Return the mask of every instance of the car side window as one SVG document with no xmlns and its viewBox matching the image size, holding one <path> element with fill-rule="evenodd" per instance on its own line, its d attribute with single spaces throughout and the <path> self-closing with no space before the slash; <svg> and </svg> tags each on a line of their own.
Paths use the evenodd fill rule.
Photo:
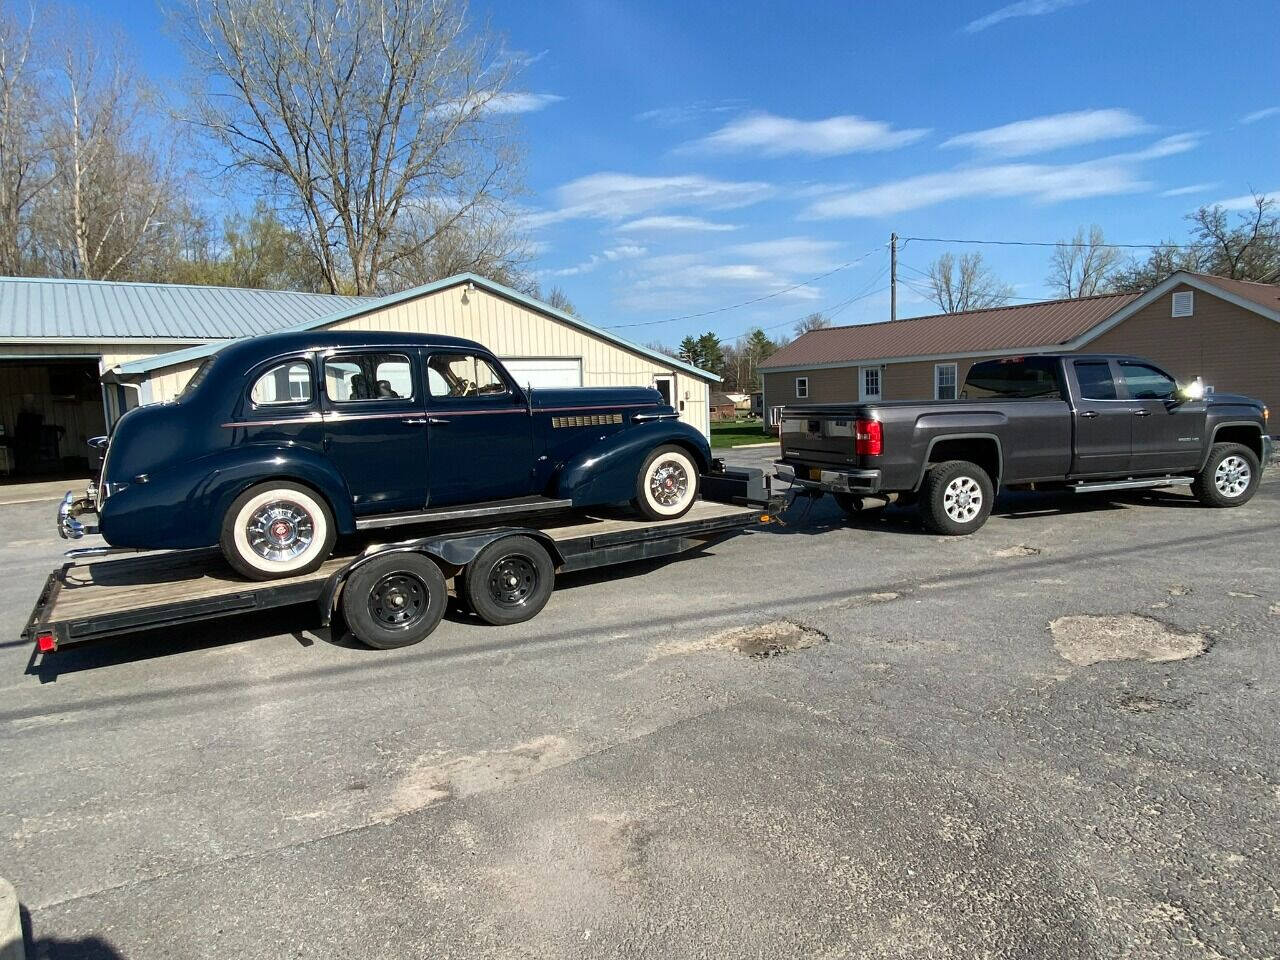
<svg viewBox="0 0 1280 960">
<path fill-rule="evenodd" d="M 1113 400 L 1118 398 L 1109 363 L 1105 361 L 1076 361 L 1074 365 L 1083 398 L 1098 400 Z"/>
<path fill-rule="evenodd" d="M 262 373 L 255 382 L 250 392 L 250 400 L 255 406 L 309 403 L 312 398 L 312 376 L 310 364 L 303 360 L 292 360 L 277 365 Z"/>
<path fill-rule="evenodd" d="M 1177 389 L 1176 381 L 1162 372 L 1146 364 L 1129 361 L 1121 361 L 1120 365 L 1122 374 L 1130 399 L 1168 399 L 1174 395 Z"/>
<path fill-rule="evenodd" d="M 427 362 L 427 382 L 430 396 L 435 399 L 442 399 L 503 396 L 509 394 L 509 387 L 501 375 L 484 357 L 468 354 L 441 354 L 432 354 Z"/>
<path fill-rule="evenodd" d="M 330 400 L 338 403 L 413 399 L 413 381 L 409 356 L 399 354 L 377 353 L 363 353 L 327 358 L 324 365 L 325 393 Z"/>
</svg>

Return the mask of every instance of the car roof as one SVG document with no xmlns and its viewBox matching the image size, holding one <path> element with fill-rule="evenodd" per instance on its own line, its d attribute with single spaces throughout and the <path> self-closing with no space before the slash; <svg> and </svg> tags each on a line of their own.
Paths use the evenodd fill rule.
<svg viewBox="0 0 1280 960">
<path fill-rule="evenodd" d="M 229 343 L 212 357 L 224 357 L 228 362 L 253 364 L 279 355 L 311 350 L 371 347 L 426 347 L 435 346 L 479 351 L 486 354 L 491 352 L 473 340 L 438 334 L 390 331 L 336 330 L 322 328 L 313 330 L 285 331 L 258 336 Z"/>
</svg>

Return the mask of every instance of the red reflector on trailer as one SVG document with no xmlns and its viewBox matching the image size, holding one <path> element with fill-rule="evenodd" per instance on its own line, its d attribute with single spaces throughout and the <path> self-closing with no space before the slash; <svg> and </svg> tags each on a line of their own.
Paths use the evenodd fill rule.
<svg viewBox="0 0 1280 960">
<path fill-rule="evenodd" d="M 877 456 L 882 454 L 883 447 L 882 424 L 876 420 L 859 419 L 855 421 L 855 451 L 856 455 Z"/>
<path fill-rule="evenodd" d="M 55 651 L 57 645 L 53 634 L 49 633 L 42 633 L 37 635 L 36 642 L 39 653 L 47 653 Z"/>
</svg>

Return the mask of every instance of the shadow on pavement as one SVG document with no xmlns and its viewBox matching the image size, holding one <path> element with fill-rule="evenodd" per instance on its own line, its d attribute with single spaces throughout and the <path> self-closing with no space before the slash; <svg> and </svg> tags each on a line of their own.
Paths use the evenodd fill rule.
<svg viewBox="0 0 1280 960">
<path fill-rule="evenodd" d="M 27 960 L 125 960 L 125 957 L 103 938 L 93 936 L 75 939 L 61 939 L 54 937 L 36 938 L 33 933 L 31 917 L 26 907 L 19 907 Z"/>
</svg>

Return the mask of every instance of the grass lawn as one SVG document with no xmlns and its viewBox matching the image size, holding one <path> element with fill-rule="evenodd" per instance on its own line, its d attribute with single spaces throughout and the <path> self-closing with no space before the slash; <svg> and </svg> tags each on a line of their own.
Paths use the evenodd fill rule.
<svg viewBox="0 0 1280 960">
<path fill-rule="evenodd" d="M 713 449 L 726 448 L 741 444 L 764 443 L 776 439 L 765 433 L 761 420 L 749 420 L 725 421 L 711 423 L 711 445 Z"/>
</svg>

